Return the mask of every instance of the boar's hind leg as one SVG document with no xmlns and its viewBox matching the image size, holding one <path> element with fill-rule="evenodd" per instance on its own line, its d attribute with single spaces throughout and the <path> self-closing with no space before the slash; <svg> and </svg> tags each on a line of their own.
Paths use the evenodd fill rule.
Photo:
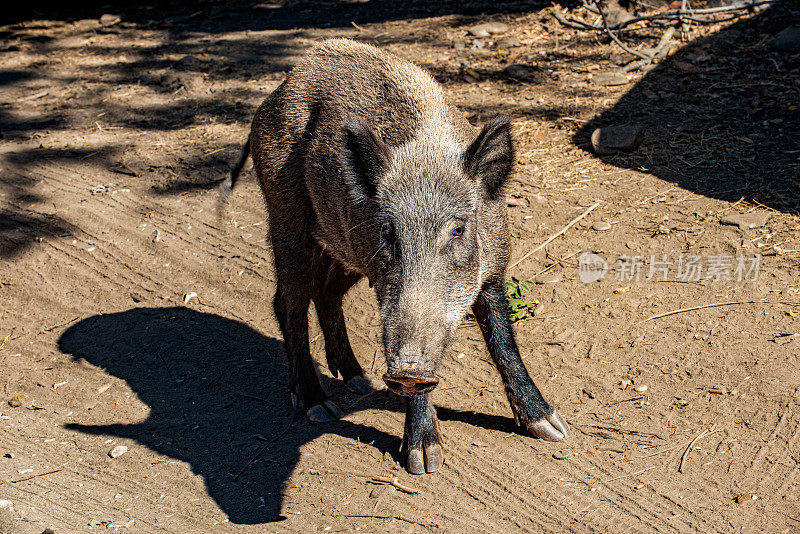
<svg viewBox="0 0 800 534">
<path fill-rule="evenodd" d="M 438 426 L 438 420 L 434 406 L 428 394 L 422 394 L 406 398 L 406 414 L 403 447 L 407 455 L 407 470 L 413 474 L 431 473 L 439 469 L 443 464 L 442 441 Z"/>
<path fill-rule="evenodd" d="M 313 298 L 319 323 L 324 336 L 326 356 L 329 369 L 335 378 L 339 373 L 349 390 L 361 394 L 366 394 L 380 388 L 380 383 L 372 377 L 365 373 L 355 357 L 348 336 L 342 306 L 342 300 L 347 291 L 361 278 L 360 274 L 346 272 L 341 263 L 326 255 L 317 269 L 316 287 Z"/>
<path fill-rule="evenodd" d="M 274 309 L 284 338 L 289 364 L 289 384 L 293 402 L 296 409 L 300 404 L 306 409 L 308 418 L 314 421 L 330 421 L 342 417 L 342 412 L 327 397 L 321 386 L 309 349 L 308 328 L 308 307 L 310 302 L 313 283 L 312 275 L 313 269 L 314 245 L 311 239 L 295 230 L 291 224 L 282 224 L 273 217 L 271 221 L 271 228 L 277 279 L 277 288 L 274 300 Z"/>
<path fill-rule="evenodd" d="M 489 351 L 505 385 L 507 396 L 518 424 L 524 425 L 534 436 L 551 441 L 560 441 L 568 435 L 568 429 L 562 418 L 544 399 L 529 375 L 520 356 L 511 325 L 510 310 L 502 283 L 493 283 L 485 286 L 473 306 L 473 310 L 486 341 Z"/>
</svg>

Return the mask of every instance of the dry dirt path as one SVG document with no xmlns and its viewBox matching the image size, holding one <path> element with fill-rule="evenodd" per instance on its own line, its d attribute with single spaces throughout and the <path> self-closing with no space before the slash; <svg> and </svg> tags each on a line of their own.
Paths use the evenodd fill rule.
<svg viewBox="0 0 800 534">
<path fill-rule="evenodd" d="M 0 502 L 0 532 L 79 532 L 130 525 L 126 532 L 542 531 L 547 532 L 794 532 L 800 529 L 800 330 L 799 219 L 779 180 L 758 199 L 774 208 L 765 228 L 744 231 L 719 224 L 720 215 L 761 209 L 746 185 L 705 184 L 674 178 L 652 138 L 631 158 L 599 160 L 581 144 L 579 127 L 650 85 L 637 73 L 626 87 L 597 87 L 587 74 L 621 60 L 610 47 L 552 25 L 546 11 L 495 13 L 521 41 L 511 57 L 472 50 L 463 30 L 480 18 L 454 12 L 377 17 L 353 26 L 316 27 L 307 9 L 294 20 L 285 8 L 248 26 L 247 11 L 212 6 L 212 16 L 198 24 L 192 11 L 150 23 L 136 19 L 109 26 L 51 21 L 5 27 L 0 67 L 0 389 Z M 411 477 L 400 467 L 401 403 L 387 391 L 355 397 L 321 367 L 325 386 L 347 413 L 340 422 L 322 425 L 291 417 L 279 331 L 270 308 L 274 282 L 263 206 L 253 179 L 245 179 L 222 217 L 216 211 L 214 187 L 233 162 L 254 109 L 304 49 L 321 37 L 346 36 L 375 42 L 430 68 L 475 123 L 500 109 L 512 113 L 520 158 L 511 192 L 514 257 L 519 258 L 599 200 L 591 215 L 511 271 L 526 280 L 549 268 L 528 296 L 539 301 L 535 316 L 515 326 L 527 365 L 543 392 L 569 421 L 574 435 L 564 444 L 542 443 L 518 432 L 476 327 L 465 324 L 442 365 L 442 385 L 434 395 L 446 441 L 446 464 L 433 476 Z M 581 251 L 597 252 L 611 262 L 619 256 L 762 255 L 758 280 L 624 280 L 613 271 L 597 284 L 580 282 L 575 260 Z M 355 351 L 364 366 L 382 373 L 378 313 L 369 289 L 362 282 L 348 296 L 345 310 Z M 791 135 L 796 113 L 751 136 L 776 155 L 764 172 L 798 180 L 797 149 L 781 136 Z M 776 54 L 787 70 L 770 102 L 797 102 L 797 63 Z M 512 82 L 497 73 L 512 60 L 535 64 L 544 74 L 533 83 Z M 684 130 L 685 160 L 719 153 L 701 130 Z M 735 28 L 743 50 L 772 55 L 753 46 L 767 39 L 753 20 Z M 713 302 L 751 302 L 690 311 L 643 322 L 652 315 Z M 420 493 L 409 494 L 373 480 L 377 476 L 395 477 Z M 311 331 L 314 357 L 324 363 L 318 330 Z M 460 61 L 481 72 L 481 80 L 467 79 Z M 118 444 L 129 450 L 113 460 L 108 453 Z M 751 143 L 730 138 L 727 142 L 748 151 Z M 595 222 L 612 223 L 608 231 L 592 229 Z M 553 455 L 562 448 L 571 455 L 563 461 Z"/>
</svg>

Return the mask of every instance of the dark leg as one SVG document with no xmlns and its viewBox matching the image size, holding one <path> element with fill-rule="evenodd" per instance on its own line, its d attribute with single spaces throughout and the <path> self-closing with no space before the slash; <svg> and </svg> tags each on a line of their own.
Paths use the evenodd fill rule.
<svg viewBox="0 0 800 534">
<path fill-rule="evenodd" d="M 289 364 L 289 384 L 295 409 L 301 405 L 306 410 L 309 419 L 317 421 L 329 421 L 341 417 L 342 413 L 327 397 L 321 386 L 309 349 L 308 328 L 308 310 L 314 283 L 313 277 L 315 261 L 319 261 L 314 252 L 315 246 L 308 236 L 296 230 L 296 225 L 287 224 L 271 219 L 272 236 L 277 278 L 277 289 L 274 300 L 274 309 L 284 338 Z"/>
<path fill-rule="evenodd" d="M 544 400 L 539 390 L 530 377 L 520 356 L 510 321 L 510 312 L 505 291 L 501 282 L 485 285 L 472 308 L 483 334 L 489 351 L 505 385 L 506 393 L 518 424 L 524 425 L 534 436 L 551 441 L 559 441 L 565 438 L 569 432 L 561 416 Z"/>
<path fill-rule="evenodd" d="M 427 393 L 406 398 L 406 416 L 403 443 L 403 447 L 407 455 L 407 470 L 413 474 L 431 473 L 437 470 L 443 465 L 442 440 L 438 425 L 438 420 L 434 406 Z"/>
<path fill-rule="evenodd" d="M 319 274 L 313 299 L 317 313 L 318 320 L 324 336 L 327 364 L 334 377 L 340 374 L 347 387 L 357 393 L 366 394 L 381 387 L 379 382 L 365 373 L 354 355 L 348 336 L 342 308 L 342 300 L 347 291 L 362 277 L 355 273 L 347 273 L 339 262 L 325 255 L 324 261 L 320 263 Z"/>
</svg>

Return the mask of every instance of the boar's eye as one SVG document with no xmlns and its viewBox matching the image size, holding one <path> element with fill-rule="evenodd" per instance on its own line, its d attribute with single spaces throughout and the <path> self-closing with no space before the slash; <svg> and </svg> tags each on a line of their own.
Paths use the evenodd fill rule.
<svg viewBox="0 0 800 534">
<path fill-rule="evenodd" d="M 396 237 L 396 232 L 393 223 L 389 222 L 384 222 L 381 228 L 381 233 L 380 237 L 381 241 L 379 250 L 383 256 L 390 260 L 395 259 L 399 256 L 399 248 Z"/>
<path fill-rule="evenodd" d="M 452 238 L 457 238 L 463 235 L 465 228 L 462 226 L 458 226 L 452 230 L 451 235 Z"/>
<path fill-rule="evenodd" d="M 394 225 L 390 222 L 384 222 L 381 227 L 381 239 L 388 241 L 394 241 Z"/>
</svg>

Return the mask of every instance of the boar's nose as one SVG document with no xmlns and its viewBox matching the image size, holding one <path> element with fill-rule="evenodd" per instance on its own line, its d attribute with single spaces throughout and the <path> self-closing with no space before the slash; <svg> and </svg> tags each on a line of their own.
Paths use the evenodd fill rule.
<svg viewBox="0 0 800 534">
<path fill-rule="evenodd" d="M 413 396 L 430 392 L 438 385 L 439 380 L 432 375 L 413 371 L 400 371 L 387 373 L 382 376 L 389 389 L 402 396 Z"/>
</svg>

